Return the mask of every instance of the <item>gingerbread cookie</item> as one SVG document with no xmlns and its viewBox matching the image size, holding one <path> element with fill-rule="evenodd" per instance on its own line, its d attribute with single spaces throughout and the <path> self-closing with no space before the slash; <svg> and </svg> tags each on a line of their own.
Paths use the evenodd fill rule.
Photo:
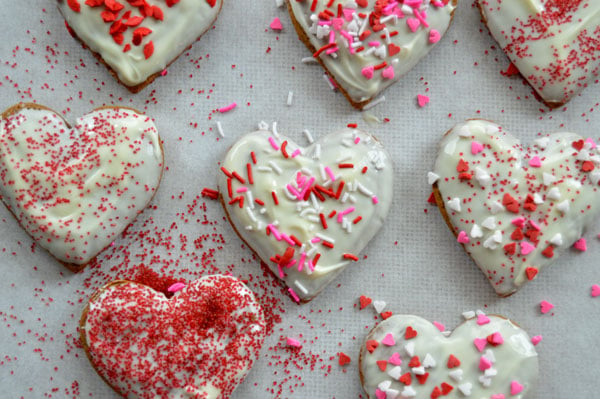
<svg viewBox="0 0 600 399">
<path fill-rule="evenodd" d="M 224 208 L 234 228 L 243 240 L 268 266 L 274 274 L 285 281 L 292 296 L 298 301 L 310 301 L 346 267 L 359 260 L 359 254 L 383 224 L 391 204 L 393 188 L 393 171 L 390 157 L 379 142 L 372 136 L 360 130 L 348 128 L 339 132 L 329 135 L 305 148 L 300 147 L 288 138 L 275 132 L 261 130 L 244 136 L 229 150 L 222 164 L 218 182 Z"/>
<path fill-rule="evenodd" d="M 107 66 L 112 75 L 133 93 L 138 92 L 152 82 L 159 74 L 213 25 L 222 7 L 223 0 L 120 0 L 58 0 L 58 6 L 72 35 L 80 40 L 94 55 L 100 61 Z"/>
<path fill-rule="evenodd" d="M 361 382 L 368 398 L 375 399 L 406 398 L 422 399 L 453 398 L 525 399 L 531 397 L 538 376 L 538 356 L 528 334 L 511 321 L 501 316 L 479 313 L 477 317 L 472 318 L 457 327 L 452 333 L 442 332 L 427 320 L 411 315 L 395 315 L 383 321 L 370 332 L 360 351 L 359 369 Z"/>
<path fill-rule="evenodd" d="M 337 84 L 337 86 L 355 108 L 361 109 L 382 91 L 398 80 L 418 63 L 434 46 L 446 32 L 452 20 L 458 0 L 413 0 L 401 2 L 393 0 L 336 0 L 328 1 L 306 0 L 287 0 L 288 7 L 292 20 L 300 38 L 310 50 L 315 58 Z"/>
<path fill-rule="evenodd" d="M 263 313 L 252 292 L 241 282 L 233 277 L 213 275 L 204 277 L 192 282 L 170 299 L 147 286 L 128 281 L 115 281 L 102 288 L 92 296 L 83 313 L 80 324 L 80 336 L 83 347 L 97 372 L 115 391 L 127 398 L 228 398 L 249 371 L 259 355 L 266 333 L 266 325 Z"/>
<path fill-rule="evenodd" d="M 163 171 L 163 153 L 159 135 L 151 119 L 130 108 L 112 107 L 99 108 L 78 119 L 74 129 L 57 113 L 46 107 L 29 103 L 14 106 L 5 111 L 0 122 L 0 195 L 6 206 L 35 242 L 72 270 L 80 270 L 116 238 L 148 204 L 157 190 Z"/>
<path fill-rule="evenodd" d="M 573 133 L 558 133 L 536 139 L 534 147 L 525 147 L 514 137 L 497 124 L 484 120 L 470 120 L 454 127 L 441 141 L 434 171 L 429 174 L 429 182 L 434 185 L 435 199 L 448 225 L 471 258 L 475 261 L 500 296 L 511 295 L 580 239 L 586 227 L 593 222 L 600 213 L 600 193 L 597 188 L 600 177 L 600 156 L 594 140 L 583 138 Z"/>
<path fill-rule="evenodd" d="M 600 75 L 600 3 L 596 0 L 573 0 L 569 1 L 545 0 L 478 0 L 483 19 L 495 39 L 514 65 L 546 104 L 551 108 L 562 106 Z"/>
</svg>

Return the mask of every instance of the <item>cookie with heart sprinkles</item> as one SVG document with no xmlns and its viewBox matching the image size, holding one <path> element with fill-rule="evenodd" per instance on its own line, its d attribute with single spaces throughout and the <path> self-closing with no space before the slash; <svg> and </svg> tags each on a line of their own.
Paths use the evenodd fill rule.
<svg viewBox="0 0 600 399">
<path fill-rule="evenodd" d="M 243 283 L 233 277 L 214 275 L 202 277 L 190 283 L 168 300 L 164 294 L 144 285 L 129 281 L 115 281 L 98 290 L 91 298 L 82 315 L 80 323 L 80 339 L 86 354 L 99 375 L 117 392 L 126 398 L 185 398 L 190 397 L 210 399 L 228 398 L 249 371 L 259 355 L 266 333 L 266 324 L 263 312 L 254 295 Z"/>
<path fill-rule="evenodd" d="M 68 29 L 72 36 L 81 41 L 118 81 L 134 93 L 139 92 L 158 76 L 213 25 L 222 7 L 223 0 L 85 0 L 58 0 L 58 7 L 64 18 Z"/>
<path fill-rule="evenodd" d="M 377 232 L 384 222 L 392 201 L 393 185 L 393 171 L 390 156 L 374 137 L 360 130 L 347 128 L 302 148 L 289 139 L 275 131 L 261 130 L 243 136 L 234 144 L 225 157 L 218 180 L 222 203 L 232 225 L 240 237 L 279 278 L 284 280 L 292 297 L 299 302 L 310 301 L 345 268 L 359 260 L 359 253 Z"/>
<path fill-rule="evenodd" d="M 78 119 L 73 128 L 57 113 L 41 105 L 27 103 L 14 106 L 3 112 L 0 124 L 0 196 L 7 208 L 36 243 L 74 272 L 80 270 L 105 248 L 110 245 L 147 205 L 157 191 L 162 175 L 164 162 L 162 144 L 155 125 L 150 118 L 132 109 L 121 107 L 102 107 Z"/>
<path fill-rule="evenodd" d="M 460 325 L 452 332 L 441 331 L 429 321 L 413 315 L 395 315 L 383 321 L 370 332 L 360 350 L 359 366 L 360 380 L 369 399 L 403 398 L 427 399 L 468 397 L 498 399 L 518 398 L 525 399 L 531 397 L 538 377 L 538 358 L 535 348 L 526 332 L 510 320 L 498 315 L 486 315 L 480 312 Z"/>
<path fill-rule="evenodd" d="M 556 0 L 477 0 L 484 22 L 495 39 L 514 65 L 548 107 L 555 108 L 561 106 L 579 93 L 600 75 L 600 2 L 593 0 L 572 0 L 568 1 Z"/>
<path fill-rule="evenodd" d="M 362 109 L 374 99 L 378 94 L 397 81 L 417 64 L 441 39 L 448 29 L 457 5 L 458 0 L 406 0 L 402 2 L 391 0 L 357 0 L 353 1 L 331 0 L 287 0 L 288 9 L 293 23 L 301 41 L 305 44 L 339 89 L 355 108 Z"/>
<path fill-rule="evenodd" d="M 600 214 L 600 154 L 595 142 L 573 133 L 557 133 L 537 138 L 533 147 L 526 147 L 496 123 L 475 119 L 459 124 L 449 131 L 442 140 L 433 172 L 429 172 L 429 183 L 433 184 L 435 200 L 447 224 L 467 253 L 481 269 L 499 296 L 507 296 L 517 291 L 525 283 L 535 278 L 540 270 L 554 262 L 561 254 L 573 246 L 577 249 L 585 249 L 584 231 Z"/>
</svg>

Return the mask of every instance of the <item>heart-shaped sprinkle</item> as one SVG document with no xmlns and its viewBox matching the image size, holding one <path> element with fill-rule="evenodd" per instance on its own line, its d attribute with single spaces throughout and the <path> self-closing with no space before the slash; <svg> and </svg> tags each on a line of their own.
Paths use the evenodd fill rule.
<svg viewBox="0 0 600 399">
<path fill-rule="evenodd" d="M 486 324 L 490 322 L 490 319 L 484 314 L 482 313 L 477 315 L 477 324 L 482 325 Z"/>
<path fill-rule="evenodd" d="M 379 342 L 374 340 L 370 340 L 366 342 L 366 346 L 367 350 L 371 353 L 379 346 Z"/>
<path fill-rule="evenodd" d="M 373 301 L 373 306 L 374 308 L 377 313 L 382 313 L 383 310 L 386 306 L 387 305 L 385 301 L 381 301 L 377 300 L 375 301 Z"/>
<path fill-rule="evenodd" d="M 466 232 L 462 231 L 460 231 L 457 237 L 457 241 L 462 244 L 466 244 L 470 242 L 469 236 L 468 236 Z"/>
<path fill-rule="evenodd" d="M 517 381 L 513 381 L 512 380 L 510 389 L 511 395 L 516 395 L 522 392 L 524 387 Z"/>
<path fill-rule="evenodd" d="M 458 396 L 470 396 L 480 398 L 490 398 L 494 395 L 521 395 L 525 397 L 532 392 L 537 378 L 538 368 L 537 354 L 526 333 L 509 320 L 495 315 L 488 315 L 489 322 L 479 325 L 475 317 L 468 320 L 455 329 L 451 335 L 446 337 L 431 323 L 416 316 L 404 315 L 396 315 L 377 325 L 368 335 L 367 341 L 380 341 L 390 334 L 397 338 L 394 346 L 382 346 L 375 352 L 369 352 L 366 346 L 362 346 L 359 358 L 359 365 L 362 385 L 368 397 L 376 397 L 377 389 L 389 395 L 385 397 L 425 399 L 438 398 L 455 395 L 454 390 L 459 391 Z M 416 343 L 416 351 L 407 366 L 408 370 L 398 377 L 400 371 L 395 369 L 393 377 L 380 367 L 380 361 L 388 359 L 407 343 Z M 473 336 L 489 337 L 497 345 L 483 353 L 473 346 L 471 342 Z M 419 332 L 418 336 L 407 342 L 403 334 L 409 327 Z M 513 393 L 517 387 L 516 382 L 522 388 L 517 394 Z M 500 338 L 511 345 L 499 343 Z M 460 368 L 461 362 L 466 365 L 464 370 Z M 406 391 L 406 387 L 411 387 L 412 391 Z"/>
<path fill-rule="evenodd" d="M 539 342 L 541 342 L 543 338 L 541 335 L 538 335 L 531 338 L 531 340 L 532 344 L 535 345 L 539 344 Z"/>
<path fill-rule="evenodd" d="M 390 156 L 373 136 L 356 129 L 349 128 L 327 136 L 303 149 L 276 131 L 260 130 L 241 137 L 230 149 L 221 165 L 218 182 L 223 204 L 230 221 L 238 234 L 273 272 L 288 285 L 290 293 L 302 301 L 310 301 L 347 266 L 359 260 L 358 255 L 383 224 L 391 204 L 393 189 L 393 173 Z M 367 306 L 361 300 L 361 307 Z"/>
<path fill-rule="evenodd" d="M 395 345 L 395 341 L 393 335 L 391 334 L 387 334 L 381 342 L 383 344 L 387 346 L 391 346 Z"/>
<path fill-rule="evenodd" d="M 410 326 L 408 326 L 405 331 L 404 337 L 408 340 L 416 337 L 418 333 L 417 331 Z"/>
<path fill-rule="evenodd" d="M 275 17 L 272 21 L 270 25 L 269 25 L 272 30 L 277 30 L 279 31 L 283 29 L 283 26 L 280 19 L 277 17 Z"/>
<path fill-rule="evenodd" d="M 361 310 L 365 308 L 370 304 L 372 303 L 372 299 L 366 296 L 363 295 L 359 297 L 360 307 Z"/>
<path fill-rule="evenodd" d="M 428 96 L 419 94 L 418 96 L 417 94 L 417 100 L 418 104 L 420 107 L 424 107 L 426 105 L 430 102 L 430 98 Z"/>
<path fill-rule="evenodd" d="M 547 301 L 543 300 L 540 304 L 540 310 L 542 314 L 546 314 L 547 313 L 552 309 L 554 308 L 554 305 L 551 303 Z"/>
<path fill-rule="evenodd" d="M 487 344 L 487 340 L 483 338 L 475 338 L 473 341 L 473 343 L 478 350 L 479 352 L 483 352 L 484 349 Z"/>
<path fill-rule="evenodd" d="M 20 224 L 37 243 L 72 270 L 79 270 L 93 259 L 98 253 L 111 244 L 147 205 L 157 190 L 163 172 L 163 155 L 160 137 L 151 119 L 131 109 L 114 107 L 101 108 L 81 117 L 72 129 L 56 112 L 36 104 L 21 104 L 4 111 L 0 125 L 0 196 Z"/>
<path fill-rule="evenodd" d="M 462 232 L 473 231 L 474 225 L 483 226 L 480 239 L 462 243 L 465 250 L 474 260 L 499 295 L 506 296 L 512 294 L 572 245 L 581 250 L 586 246 L 580 235 L 600 214 L 600 191 L 591 178 L 591 173 L 582 169 L 582 159 L 591 159 L 600 168 L 600 157 L 597 149 L 583 146 L 584 139 L 572 133 L 557 133 L 551 136 L 544 150 L 522 147 L 516 139 L 495 123 L 484 120 L 470 120 L 456 126 L 443 138 L 433 172 L 439 177 L 434 184 L 435 199 L 444 217 L 456 236 L 464 240 Z M 490 179 L 473 181 L 461 179 L 464 174 L 486 174 Z M 475 154 L 471 150 L 474 141 L 482 144 L 483 150 Z M 544 161 L 531 167 L 525 160 L 536 158 Z"/>
<path fill-rule="evenodd" d="M 192 282 L 170 299 L 146 286 L 128 281 L 116 281 L 106 286 L 93 295 L 82 316 L 81 323 L 81 340 L 95 369 L 117 392 L 127 397 L 228 397 L 245 376 L 258 356 L 266 334 L 266 324 L 263 313 L 252 292 L 237 279 L 225 276 L 207 276 Z"/>
<path fill-rule="evenodd" d="M 402 360 L 399 353 L 398 352 L 394 352 L 390 357 L 388 360 L 391 364 L 398 366 L 399 366 L 402 364 Z"/>
<path fill-rule="evenodd" d="M 381 3 L 374 1 L 358 1 L 357 7 L 343 0 L 321 1 L 302 1 L 288 0 L 288 7 L 293 22 L 300 37 L 354 107 L 361 109 L 386 88 L 392 84 L 416 65 L 441 39 L 449 27 L 457 4 L 457 0 L 445 1 L 427 0 Z"/>
<path fill-rule="evenodd" d="M 223 0 L 191 0 L 167 1 L 165 5 L 150 5 L 143 1 L 130 1 L 124 2 L 108 1 L 102 2 L 86 1 L 80 6 L 75 0 L 59 2 L 58 7 L 64 17 L 70 32 L 79 39 L 99 57 L 130 91 L 137 92 L 153 81 L 162 71 L 212 26 L 222 8 Z M 73 7 L 70 3 L 76 2 L 79 7 Z"/>
<path fill-rule="evenodd" d="M 351 358 L 349 356 L 342 352 L 339 353 L 339 358 L 338 362 L 340 366 L 343 366 L 350 363 L 351 362 Z"/>
<path fill-rule="evenodd" d="M 591 288 L 591 295 L 592 297 L 596 297 L 600 296 L 600 285 L 596 284 L 593 284 Z"/>
</svg>

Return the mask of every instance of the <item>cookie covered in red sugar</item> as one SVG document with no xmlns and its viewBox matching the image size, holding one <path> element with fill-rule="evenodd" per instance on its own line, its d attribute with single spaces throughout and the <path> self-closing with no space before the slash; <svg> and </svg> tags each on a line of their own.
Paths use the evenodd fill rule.
<svg viewBox="0 0 600 399">
<path fill-rule="evenodd" d="M 195 280 L 182 289 L 177 291 L 171 299 L 147 286 L 133 282 L 120 280 L 108 284 L 93 295 L 83 313 L 80 324 L 80 336 L 83 347 L 97 372 L 115 391 L 127 398 L 202 398 L 207 399 L 228 398 L 249 371 L 259 355 L 266 333 L 266 325 L 263 313 L 252 292 L 241 282 L 233 277 L 213 275 Z"/>
<path fill-rule="evenodd" d="M 153 198 L 162 176 L 164 160 L 162 146 L 156 127 L 150 118 L 132 109 L 120 107 L 104 107 L 78 118 L 73 129 L 59 114 L 46 107 L 30 103 L 16 105 L 3 112 L 0 124 L 0 194 L 5 205 L 36 243 L 73 271 L 80 270 L 101 251 L 115 240 Z"/>
<path fill-rule="evenodd" d="M 138 92 L 150 83 L 184 51 L 188 48 L 213 25 L 222 7 L 223 0 L 58 0 L 58 7 L 65 19 L 69 32 L 91 50 L 95 57 L 109 68 L 111 74 L 115 77 L 132 92 Z"/>
<path fill-rule="evenodd" d="M 596 220 L 600 213 L 600 155 L 595 142 L 573 133 L 557 133 L 537 138 L 532 147 L 525 147 L 517 139 L 495 123 L 477 119 L 458 124 L 447 133 L 440 143 L 434 171 L 429 173 L 429 183 L 434 185 L 434 195 L 440 211 L 457 240 L 482 271 L 500 296 L 511 295 L 527 282 L 534 279 L 542 269 L 553 262 L 580 239 L 585 229 Z"/>
<path fill-rule="evenodd" d="M 491 34 L 519 71 L 541 98 L 546 105 L 553 108 L 563 105 L 594 81 L 600 75 L 600 1 L 593 0 L 478 0 L 482 16 Z"/>
<path fill-rule="evenodd" d="M 397 81 L 418 63 L 439 42 L 451 23 L 458 0 L 359 0 L 352 1 L 338 0 L 287 0 L 288 8 L 297 33 L 316 59 L 336 83 L 340 90 L 355 108 L 361 109 L 386 88 Z"/>
<path fill-rule="evenodd" d="M 417 316 L 409 315 L 395 315 L 383 321 L 370 332 L 360 350 L 359 365 L 360 378 L 368 399 L 411 398 L 417 399 L 458 398 L 524 399 L 532 397 L 538 374 L 538 356 L 526 332 L 511 321 L 501 316 L 480 314 L 460 325 L 452 332 L 441 332 L 435 325 Z"/>
<path fill-rule="evenodd" d="M 274 129 L 270 131 L 265 128 L 241 137 L 225 156 L 218 179 L 222 203 L 232 225 L 242 239 L 254 251 L 276 276 L 284 280 L 290 294 L 297 302 L 311 300 L 345 268 L 359 261 L 359 253 L 375 235 L 384 223 L 391 204 L 393 191 L 393 172 L 391 158 L 380 142 L 371 135 L 358 129 L 350 128 L 328 135 L 307 147 L 301 147 Z"/>
</svg>

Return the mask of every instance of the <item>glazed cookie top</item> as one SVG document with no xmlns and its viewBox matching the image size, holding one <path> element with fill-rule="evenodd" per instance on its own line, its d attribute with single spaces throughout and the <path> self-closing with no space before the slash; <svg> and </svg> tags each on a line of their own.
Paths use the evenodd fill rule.
<svg viewBox="0 0 600 399">
<path fill-rule="evenodd" d="M 151 199 L 160 181 L 163 168 L 163 155 L 157 130 L 151 119 L 132 110 L 123 108 L 98 109 L 78 119 L 74 128 L 70 128 L 60 116 L 51 110 L 23 108 L 0 121 L 0 192 L 5 203 L 23 227 L 35 241 L 58 259 L 66 263 L 81 265 L 86 263 L 115 239 Z"/>
<path fill-rule="evenodd" d="M 310 300 L 350 263 L 358 260 L 358 254 L 381 227 L 391 205 L 393 187 L 393 172 L 390 157 L 379 142 L 370 135 L 360 130 L 348 128 L 339 132 L 329 135 L 305 148 L 300 147 L 287 138 L 275 132 L 261 130 L 244 136 L 235 143 L 223 161 L 218 183 L 228 215 L 242 239 L 251 247 L 276 275 L 284 279 L 295 299 Z"/>
<path fill-rule="evenodd" d="M 567 1 L 545 0 L 479 0 L 481 9 L 491 33 L 520 72 L 547 103 L 558 105 L 566 102 L 584 88 L 592 78 L 600 73 L 600 47 L 597 40 L 600 35 L 600 2 L 593 0 L 575 0 Z"/>
<path fill-rule="evenodd" d="M 229 397 L 237 385 L 241 382 L 256 360 L 265 337 L 265 322 L 263 313 L 253 294 L 243 283 L 232 277 L 214 275 L 195 280 L 169 299 L 162 294 L 144 285 L 123 281 L 114 282 L 101 289 L 90 301 L 87 309 L 82 318 L 82 337 L 91 360 L 98 373 L 117 391 L 127 398 L 186 398 L 191 397 L 212 399 Z"/>
<path fill-rule="evenodd" d="M 554 261 L 559 255 L 580 239 L 586 226 L 593 222 L 600 212 L 600 194 L 597 189 L 600 178 L 600 157 L 594 140 L 583 138 L 573 133 L 558 133 L 536 139 L 533 148 L 523 147 L 517 139 L 492 122 L 484 120 L 470 120 L 454 127 L 441 141 L 434 171 L 429 177 L 431 184 L 436 183 L 442 198 L 444 206 L 458 240 L 488 278 L 499 295 L 510 295 L 526 282 L 534 278 L 540 269 Z"/>
<path fill-rule="evenodd" d="M 450 23 L 457 1 L 439 0 L 406 0 L 402 2 L 391 0 L 299 0 L 287 0 L 297 22 L 307 35 L 314 48 L 318 50 L 316 54 L 335 78 L 345 89 L 354 102 L 359 103 L 371 98 L 397 80 L 412 68 L 442 38 Z"/>
<path fill-rule="evenodd" d="M 527 333 L 506 318 L 479 313 L 477 317 L 472 318 L 457 327 L 452 333 L 442 332 L 428 321 L 414 315 L 395 315 L 382 322 L 372 330 L 360 352 L 360 370 L 363 386 L 369 398 L 375 399 L 398 398 L 449 398 L 524 399 L 530 396 L 537 380 L 538 370 L 538 357 Z"/>
<path fill-rule="evenodd" d="M 99 54 L 106 63 L 115 71 L 122 82 L 130 87 L 143 83 L 152 75 L 163 70 L 213 24 L 221 8 L 223 0 L 141 0 L 137 1 L 97 0 L 59 0 L 58 6 L 68 25 L 91 50 Z"/>
</svg>

